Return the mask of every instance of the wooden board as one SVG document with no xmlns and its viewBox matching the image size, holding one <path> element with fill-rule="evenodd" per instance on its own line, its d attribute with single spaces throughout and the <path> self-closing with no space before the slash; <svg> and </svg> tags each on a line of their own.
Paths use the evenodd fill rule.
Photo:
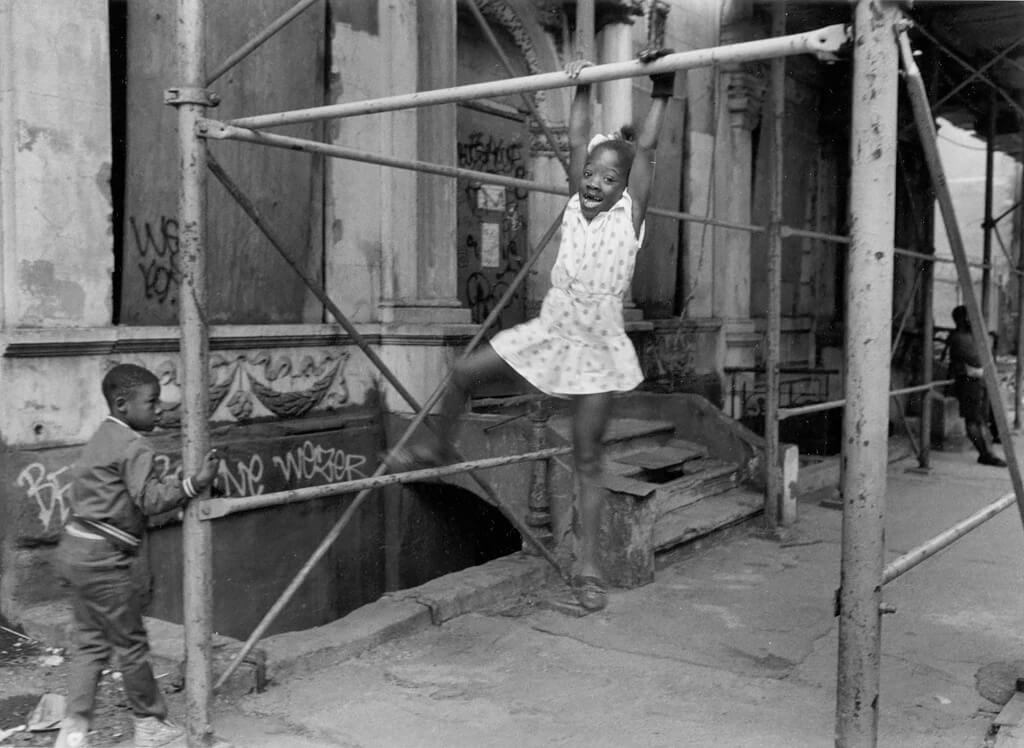
<svg viewBox="0 0 1024 748">
<path fill-rule="evenodd" d="M 177 196 L 179 181 L 176 110 L 163 102 L 165 89 L 185 85 L 177 76 L 174 6 L 160 0 L 134 0 L 128 6 L 124 238 L 119 286 L 119 320 L 126 324 L 149 325 L 177 324 L 179 281 Z M 269 323 L 320 322 L 322 312 L 299 279 L 212 176 L 207 187 L 207 267 L 211 323 Z M 322 277 L 322 159 L 282 150 L 232 142 L 211 142 L 210 150 L 234 181 L 248 194 L 294 258 L 317 278 Z M 208 115 L 220 119 L 324 104 L 324 3 L 306 11 L 211 87 L 223 102 Z M 207 57 L 209 70 L 290 7 L 293 1 L 220 0 L 206 4 Z M 317 123 L 274 129 L 282 134 L 319 139 L 324 125 Z"/>
<path fill-rule="evenodd" d="M 993 723 L 994 725 L 1005 726 L 1019 726 L 1024 718 L 1024 693 L 1019 692 L 1015 692 L 999 713 Z"/>
<path fill-rule="evenodd" d="M 703 458 L 707 455 L 707 448 L 694 443 L 674 442 L 668 445 L 620 456 L 615 459 L 619 462 L 634 465 L 651 470 L 659 470 L 670 467 L 680 465 L 688 461 Z"/>
</svg>

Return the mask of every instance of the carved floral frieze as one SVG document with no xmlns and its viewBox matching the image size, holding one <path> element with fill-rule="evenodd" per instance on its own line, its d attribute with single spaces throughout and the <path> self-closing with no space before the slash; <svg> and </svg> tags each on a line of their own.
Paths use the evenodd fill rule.
<svg viewBox="0 0 1024 748">
<path fill-rule="evenodd" d="M 209 371 L 208 416 L 211 420 L 243 422 L 265 417 L 296 418 L 315 410 L 333 410 L 349 402 L 349 393 L 344 372 L 350 355 L 345 351 L 294 354 L 262 351 L 254 351 L 235 356 L 215 354 L 210 359 Z M 170 429 L 180 427 L 182 412 L 181 402 L 182 388 L 178 363 L 174 360 L 166 360 L 151 367 L 161 383 L 161 414 L 157 422 L 159 427 Z M 108 360 L 108 368 L 125 360 Z"/>
</svg>

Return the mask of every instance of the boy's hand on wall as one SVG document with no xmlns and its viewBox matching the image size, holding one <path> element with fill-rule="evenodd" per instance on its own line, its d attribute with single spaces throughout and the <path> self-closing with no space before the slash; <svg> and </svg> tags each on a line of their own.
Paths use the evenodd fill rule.
<svg viewBox="0 0 1024 748">
<path fill-rule="evenodd" d="M 193 485 L 198 492 L 207 489 L 212 483 L 217 474 L 220 462 L 220 457 L 216 449 L 210 449 L 204 457 L 203 464 L 199 471 L 193 479 Z"/>
</svg>

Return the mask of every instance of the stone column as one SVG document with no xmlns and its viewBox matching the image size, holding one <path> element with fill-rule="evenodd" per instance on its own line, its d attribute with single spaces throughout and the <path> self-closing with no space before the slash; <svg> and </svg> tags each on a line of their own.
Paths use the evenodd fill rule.
<svg viewBox="0 0 1024 748">
<path fill-rule="evenodd" d="M 601 114 L 599 131 L 603 133 L 618 131 L 623 125 L 634 125 L 634 118 L 632 89 L 634 82 L 632 78 L 603 82 L 599 85 Z M 604 25 L 600 34 L 600 60 L 602 64 L 629 60 L 633 58 L 632 25 L 629 21 L 626 9 L 619 8 L 612 19 Z"/>
<path fill-rule="evenodd" d="M 632 8 L 624 6 L 601 7 L 598 23 L 601 29 L 599 36 L 600 64 L 632 60 L 635 55 L 633 47 L 633 26 L 631 17 L 634 12 Z M 606 134 L 619 131 L 624 125 L 637 126 L 633 97 L 634 79 L 628 78 L 599 84 L 599 114 L 596 120 L 599 124 L 599 132 Z M 635 306 L 632 283 L 626 293 L 624 314 L 627 320 L 642 320 L 642 311 Z"/>
<path fill-rule="evenodd" d="M 766 88 L 765 67 L 758 62 L 725 66 L 720 76 L 719 91 L 723 104 L 718 124 L 714 213 L 719 219 L 747 224 L 751 224 L 753 150 L 752 133 L 759 123 Z M 725 366 L 749 366 L 755 363 L 760 337 L 750 316 L 751 266 L 751 233 L 739 230 L 715 229 L 714 250 L 712 315 L 722 320 L 725 340 Z M 763 34 L 746 20 L 746 9 L 741 6 L 732 8 L 733 22 L 721 31 L 721 44 L 728 44 L 760 38 Z"/>
<path fill-rule="evenodd" d="M 113 255 L 110 190 L 111 160 L 110 101 L 107 3 L 103 0 L 57 0 L 41 3 L 31 0 L 18 0 L 0 4 L 0 246 L 2 290 L 2 327 L 97 327 L 111 324 Z"/>
<path fill-rule="evenodd" d="M 382 213 L 385 262 L 383 282 L 384 292 L 380 305 L 381 321 L 399 323 L 447 323 L 470 322 L 470 314 L 457 299 L 456 234 L 456 182 L 450 178 L 416 173 L 409 179 L 391 183 L 400 192 L 386 192 Z M 399 19 L 383 13 L 384 22 L 390 24 L 391 43 L 383 45 L 388 52 L 393 92 L 446 88 L 456 85 L 456 0 L 438 0 L 428 3 L 403 2 Z M 452 104 L 396 113 L 392 120 L 391 145 L 396 149 L 414 151 L 403 156 L 440 164 L 456 165 L 456 105 Z M 417 43 L 421 40 L 432 40 L 429 45 Z M 409 54 L 395 53 L 405 48 Z"/>
</svg>

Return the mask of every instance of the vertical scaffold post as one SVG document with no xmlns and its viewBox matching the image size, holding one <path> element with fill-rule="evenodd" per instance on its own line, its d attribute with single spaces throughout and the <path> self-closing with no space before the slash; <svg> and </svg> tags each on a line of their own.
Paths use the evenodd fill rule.
<svg viewBox="0 0 1024 748">
<path fill-rule="evenodd" d="M 1016 200 L 1017 206 L 1014 220 L 1018 273 L 1016 277 L 1017 289 L 1016 346 L 1016 360 L 1014 386 L 1014 429 L 1019 430 L 1022 425 L 1022 408 L 1021 401 L 1024 384 L 1024 163 L 1019 168 L 1019 177 Z M 1022 154 L 1024 152 L 1024 128 L 1020 134 Z"/>
<path fill-rule="evenodd" d="M 922 265 L 922 340 L 921 383 L 930 383 L 934 375 L 934 320 L 933 314 L 934 282 L 934 262 L 924 261 Z M 918 462 L 920 470 L 930 470 L 931 431 L 932 427 L 932 409 L 937 393 L 933 389 L 921 393 L 920 448 L 918 455 Z"/>
<path fill-rule="evenodd" d="M 991 273 L 993 221 L 994 179 L 994 163 L 996 130 L 997 102 L 995 90 L 991 88 L 987 120 L 985 174 L 984 180 L 983 237 L 983 261 L 981 288 L 981 305 L 983 319 L 988 323 L 991 319 Z"/>
<path fill-rule="evenodd" d="M 853 45 L 850 204 L 851 241 L 847 264 L 846 400 L 843 428 L 845 467 L 842 483 L 843 510 L 836 722 L 836 747 L 876 746 L 878 721 L 881 594 L 884 563 L 883 521 L 887 463 L 893 268 L 898 63 L 896 39 L 897 4 L 879 0 L 858 0 L 854 12 L 855 37 Z"/>
<path fill-rule="evenodd" d="M 781 319 L 781 282 L 784 167 L 785 73 L 785 57 L 776 57 L 771 60 L 771 87 L 770 212 L 768 270 L 768 301 L 765 340 L 766 400 L 764 423 L 766 447 L 766 494 L 765 519 L 770 528 L 786 523 L 782 505 L 783 495 L 780 456 L 779 423 Z M 772 37 L 785 36 L 786 2 L 778 2 L 773 6 L 772 25 Z"/>
<path fill-rule="evenodd" d="M 209 445 L 209 433 L 207 421 L 208 379 L 207 289 L 205 259 L 206 140 L 197 136 L 195 123 L 206 114 L 202 101 L 205 78 L 203 0 L 178 0 L 177 56 L 179 77 L 184 95 L 177 107 L 180 168 L 180 182 L 178 199 L 180 284 L 179 301 L 180 345 L 182 380 L 182 455 L 185 475 L 197 472 Z M 190 504 L 185 513 L 183 531 L 184 574 L 183 595 L 185 643 L 186 722 L 189 746 L 208 745 L 212 736 L 210 719 L 212 602 L 211 541 L 212 523 L 199 520 L 198 505 L 205 495 Z"/>
</svg>

